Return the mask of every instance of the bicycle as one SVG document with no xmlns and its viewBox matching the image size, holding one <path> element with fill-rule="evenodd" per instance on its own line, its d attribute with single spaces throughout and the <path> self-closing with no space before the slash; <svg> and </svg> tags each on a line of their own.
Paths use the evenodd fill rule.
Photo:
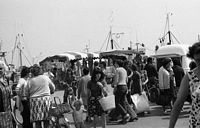
<svg viewBox="0 0 200 128">
<path fill-rule="evenodd" d="M 152 102 L 152 103 L 156 102 L 157 98 L 158 97 L 160 92 L 159 91 L 158 84 L 158 80 L 155 80 L 154 84 L 150 83 L 148 83 L 144 85 L 144 90 L 146 91 L 148 99 L 150 99 L 148 100 Z"/>
<path fill-rule="evenodd" d="M 69 121 L 65 116 L 64 114 L 66 113 L 61 114 L 57 115 L 54 115 L 50 113 L 49 114 L 50 128 L 71 128 L 70 122 Z M 54 97 L 54 104 L 51 104 L 51 109 L 53 109 L 57 107 L 58 105 L 56 99 L 60 100 L 59 101 L 59 104 L 61 104 L 61 101 L 59 97 Z"/>
</svg>

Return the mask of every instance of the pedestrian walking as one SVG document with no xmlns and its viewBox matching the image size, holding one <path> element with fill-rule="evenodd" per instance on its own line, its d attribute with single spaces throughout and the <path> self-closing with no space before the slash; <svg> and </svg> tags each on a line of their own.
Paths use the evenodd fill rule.
<svg viewBox="0 0 200 128">
<path fill-rule="evenodd" d="M 102 128 L 105 128 L 106 126 L 106 113 L 101 106 L 99 102 L 99 98 L 100 100 L 106 92 L 104 87 L 102 83 L 101 82 L 104 78 L 104 73 L 99 69 L 95 69 L 97 70 L 94 70 L 92 74 L 91 79 L 88 83 L 87 87 L 88 91 L 88 113 L 89 117 L 93 117 L 94 119 L 94 128 L 98 127 L 96 126 L 97 120 L 98 117 L 101 116 L 102 124 Z"/>
<path fill-rule="evenodd" d="M 91 77 L 89 73 L 89 68 L 85 67 L 83 70 L 83 75 L 80 79 L 78 85 L 78 99 L 82 99 L 85 110 L 89 109 L 88 108 L 88 92 L 87 85 L 88 83 L 91 79 Z M 87 113 L 86 120 L 87 121 L 91 120 L 90 119 L 90 118 Z"/>
<path fill-rule="evenodd" d="M 127 112 L 127 106 L 128 102 L 127 99 L 127 95 L 126 97 L 128 89 L 127 84 L 128 77 L 127 76 L 127 72 L 123 67 L 124 64 L 122 60 L 115 60 L 114 63 L 114 65 L 116 69 L 116 73 L 114 77 L 114 79 L 113 86 L 115 91 L 114 92 L 115 97 L 116 111 L 119 112 L 122 117 L 122 121 L 118 122 L 124 124 L 125 124 L 129 121 L 130 117 L 128 113 Z"/>
</svg>

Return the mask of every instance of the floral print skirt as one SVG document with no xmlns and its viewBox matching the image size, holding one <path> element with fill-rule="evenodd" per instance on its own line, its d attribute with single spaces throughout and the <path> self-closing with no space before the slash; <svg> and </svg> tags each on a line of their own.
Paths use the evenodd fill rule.
<svg viewBox="0 0 200 128">
<path fill-rule="evenodd" d="M 88 106 L 88 114 L 90 117 L 94 117 L 95 115 L 100 116 L 104 113 L 106 112 L 102 109 L 102 108 L 99 102 L 99 100 L 101 97 L 102 96 L 95 97 L 91 96 L 89 97 Z"/>
</svg>

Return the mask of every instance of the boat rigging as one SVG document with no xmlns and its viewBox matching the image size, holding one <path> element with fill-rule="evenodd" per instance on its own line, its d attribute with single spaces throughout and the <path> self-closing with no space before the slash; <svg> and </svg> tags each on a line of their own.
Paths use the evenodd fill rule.
<svg viewBox="0 0 200 128">
<path fill-rule="evenodd" d="M 14 62 L 14 58 L 16 49 L 20 52 L 18 53 L 19 57 L 19 67 L 22 66 L 23 66 L 22 54 L 24 56 L 26 61 L 27 61 L 29 65 L 32 65 L 27 57 L 23 51 L 24 48 L 21 43 L 21 38 L 23 38 L 23 34 L 17 34 L 15 41 L 15 43 L 14 47 L 12 51 L 12 55 L 11 64 L 15 63 Z"/>
<path fill-rule="evenodd" d="M 161 46 L 168 45 L 170 45 L 174 43 L 174 39 L 173 41 L 174 38 L 175 40 L 178 44 L 181 44 L 174 34 L 171 32 L 170 27 L 170 22 L 169 17 L 173 14 L 171 13 L 167 13 L 166 22 L 164 32 L 163 37 L 162 37 L 159 39 Z M 165 37 L 169 36 L 168 37 L 168 38 Z M 167 29 L 167 33 L 166 31 Z"/>
</svg>

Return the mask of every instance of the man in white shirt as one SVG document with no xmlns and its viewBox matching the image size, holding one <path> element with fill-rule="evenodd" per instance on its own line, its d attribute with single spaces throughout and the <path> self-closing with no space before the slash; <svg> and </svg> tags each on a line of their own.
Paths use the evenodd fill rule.
<svg viewBox="0 0 200 128">
<path fill-rule="evenodd" d="M 171 88 L 170 87 L 170 75 L 168 71 L 162 66 L 161 68 L 160 66 L 159 73 L 159 88 L 162 90 Z"/>
<path fill-rule="evenodd" d="M 173 91 L 170 85 L 172 83 L 171 81 L 171 77 L 172 77 L 170 73 L 171 69 L 172 71 L 171 65 L 172 67 L 172 62 L 171 58 L 164 58 L 162 62 L 162 66 L 160 67 L 158 75 L 159 81 L 160 96 L 158 98 L 159 103 L 156 104 L 162 105 L 163 109 L 163 112 L 166 113 L 166 106 L 170 106 L 172 109 L 171 101 L 173 97 Z"/>
</svg>

